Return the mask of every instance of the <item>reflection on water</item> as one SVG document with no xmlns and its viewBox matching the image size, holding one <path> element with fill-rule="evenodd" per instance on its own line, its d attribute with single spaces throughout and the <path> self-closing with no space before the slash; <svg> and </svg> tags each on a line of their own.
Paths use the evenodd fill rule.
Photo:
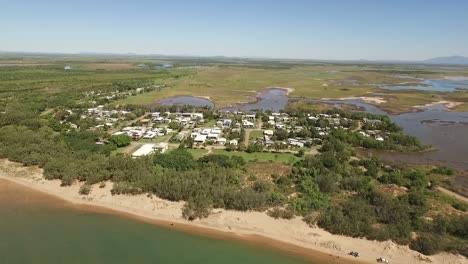
<svg viewBox="0 0 468 264">
<path fill-rule="evenodd" d="M 159 101 L 156 103 L 163 105 L 170 105 L 168 106 L 175 105 L 190 105 L 200 107 L 208 106 L 209 107 L 214 107 L 214 103 L 208 99 L 204 98 L 189 96 L 176 96 L 174 97 L 166 98 Z"/>
<path fill-rule="evenodd" d="M 264 111 L 268 110 L 272 111 L 277 112 L 285 108 L 287 104 L 289 99 L 287 95 L 287 91 L 285 89 L 277 88 L 268 88 L 263 91 L 256 96 L 256 102 L 252 103 L 239 104 L 239 105 L 232 107 L 224 108 L 220 110 L 225 111 L 235 111 L 239 110 L 243 111 L 264 110 Z"/>
<path fill-rule="evenodd" d="M 425 108 L 422 111 L 397 115 L 390 115 L 384 111 L 375 106 L 356 99 L 352 100 L 320 100 L 297 98 L 288 98 L 286 89 L 273 88 L 271 89 L 266 89 L 257 96 L 257 101 L 253 103 L 241 104 L 235 107 L 221 109 L 230 111 L 237 110 L 257 110 L 255 109 L 278 111 L 284 108 L 289 100 L 302 100 L 329 104 L 337 108 L 341 108 L 344 104 L 356 106 L 358 110 L 376 114 L 384 114 L 389 115 L 391 119 L 404 129 L 405 133 L 412 135 L 420 139 L 424 144 L 431 145 L 437 148 L 437 151 L 425 153 L 405 154 L 397 153 L 380 155 L 388 158 L 415 163 L 432 163 L 450 166 L 463 169 L 468 170 L 468 124 L 468 112 L 457 112 L 447 111 L 443 105 L 437 105 Z M 174 102 L 195 103 L 199 100 L 205 100 L 212 103 L 204 98 L 186 97 L 176 97 L 179 99 L 172 98 L 171 101 L 164 101 L 168 104 L 174 104 Z"/>
<path fill-rule="evenodd" d="M 443 79 L 432 79 L 416 78 L 409 76 L 397 76 L 401 78 L 409 79 L 410 81 L 401 82 L 400 84 L 395 85 L 377 84 L 373 84 L 381 88 L 391 90 L 421 90 L 425 91 L 448 92 L 454 92 L 458 90 L 464 89 L 468 89 L 468 78 L 461 77 L 457 78 L 456 77 Z"/>
</svg>

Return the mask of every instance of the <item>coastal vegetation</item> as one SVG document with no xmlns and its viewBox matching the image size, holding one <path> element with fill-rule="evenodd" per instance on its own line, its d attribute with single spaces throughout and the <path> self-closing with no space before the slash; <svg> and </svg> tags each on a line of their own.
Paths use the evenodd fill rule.
<svg viewBox="0 0 468 264">
<path fill-rule="evenodd" d="M 391 74 L 412 74 L 416 76 L 441 76 L 441 71 L 434 69 L 412 71 L 391 66 L 303 65 L 296 63 L 257 63 L 234 65 L 225 61 L 204 62 L 206 67 L 191 68 L 189 61 L 175 61 L 175 69 L 157 70 L 152 67 L 138 67 L 138 62 L 153 66 L 150 62 L 133 59 L 124 67 L 99 66 L 85 61 L 76 61 L 72 71 L 64 71 L 63 67 L 54 65 L 0 67 L 0 157 L 24 164 L 43 168 L 46 180 L 59 179 L 64 187 L 81 182 L 80 194 L 85 195 L 93 192 L 92 185 L 112 181 L 112 194 L 133 195 L 147 193 L 171 201 L 184 201 L 183 216 L 189 220 L 207 217 L 214 208 L 267 212 L 271 217 L 287 219 L 300 216 L 310 225 L 316 225 L 332 233 L 378 240 L 391 240 L 426 254 L 448 251 L 468 256 L 468 229 L 467 205 L 437 192 L 437 178 L 429 178 L 433 173 L 449 177 L 457 172 L 447 167 L 420 168 L 388 163 L 377 158 L 359 154 L 358 149 L 373 149 L 400 152 L 416 152 L 428 149 L 417 139 L 405 134 L 388 116 L 332 109 L 313 103 L 291 104 L 280 114 L 290 128 L 275 128 L 268 140 L 260 139 L 269 127 L 271 112 L 259 111 L 252 113 L 254 121 L 249 127 L 259 126 L 259 119 L 263 123 L 261 128 L 223 128 L 229 140 L 239 140 L 222 148 L 215 148 L 210 140 L 197 146 L 192 138 L 177 138 L 187 125 L 173 121 L 175 112 L 190 113 L 197 111 L 206 119 L 190 128 L 213 127 L 224 114 L 215 109 L 184 106 L 163 107 L 149 104 L 167 96 L 187 94 L 210 97 L 218 107 L 245 100 L 256 89 L 271 86 L 295 87 L 292 96 L 327 97 L 357 96 L 370 92 L 387 92 L 368 85 L 348 85 L 345 81 L 393 83 L 400 80 Z M 162 120 L 169 119 L 169 125 L 157 131 L 162 135 L 153 140 L 118 133 L 126 126 L 145 126 L 155 110 Z M 125 150 L 147 143 L 167 143 L 167 149 L 134 159 Z M 282 172 L 267 175 L 251 175 L 253 164 L 287 167 Z M 412 96 L 411 103 L 429 102 L 445 96 L 442 92 L 429 97 L 426 92 Z M 292 147 L 281 142 L 300 138 L 302 146 Z M 404 92 L 393 94 L 387 98 L 405 98 L 401 105 L 410 101 Z M 102 120 L 105 113 L 115 121 L 111 125 Z M 232 115 L 232 123 L 242 121 L 240 115 Z M 399 106 L 390 106 L 397 111 Z"/>
</svg>

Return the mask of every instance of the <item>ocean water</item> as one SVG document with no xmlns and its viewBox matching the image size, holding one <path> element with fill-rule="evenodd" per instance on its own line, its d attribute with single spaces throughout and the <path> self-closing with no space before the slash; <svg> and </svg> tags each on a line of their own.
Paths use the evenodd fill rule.
<svg viewBox="0 0 468 264">
<path fill-rule="evenodd" d="M 24 188 L 15 184 L 0 180 L 0 263 L 11 264 L 22 263 L 26 264 L 83 263 L 91 264 L 148 263 L 172 263 L 176 264 L 189 263 L 200 263 L 209 264 L 221 263 L 232 264 L 236 263 L 303 264 L 305 261 L 281 254 L 272 250 L 237 242 L 211 238 L 184 233 L 113 215 L 81 210 L 73 205 L 62 201 Z"/>
</svg>

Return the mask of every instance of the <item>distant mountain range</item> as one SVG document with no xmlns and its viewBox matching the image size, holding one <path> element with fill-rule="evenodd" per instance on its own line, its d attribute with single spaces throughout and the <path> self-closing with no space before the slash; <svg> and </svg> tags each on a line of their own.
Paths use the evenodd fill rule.
<svg viewBox="0 0 468 264">
<path fill-rule="evenodd" d="M 67 53 L 39 52 L 4 51 L 0 50 L 0 55 L 33 55 L 72 56 L 94 56 L 137 57 L 150 57 L 163 59 L 177 58 L 200 59 L 216 59 L 221 60 L 225 59 L 244 60 L 251 60 L 268 61 L 272 60 L 285 61 L 300 61 L 332 63 L 373 64 L 421 64 L 444 65 L 468 65 L 468 57 L 460 56 L 455 56 L 439 57 L 423 60 L 415 61 L 417 60 L 368 60 L 364 59 L 356 60 L 336 60 L 314 59 L 295 59 L 279 58 L 257 57 L 245 57 L 223 56 L 208 56 L 186 55 L 174 55 L 152 54 L 122 53 L 113 53 L 91 52 Z"/>
<path fill-rule="evenodd" d="M 436 64 L 455 65 L 468 65 L 468 57 L 458 56 L 449 56 L 447 57 L 439 57 L 426 60 L 422 61 L 425 63 L 430 64 Z"/>
</svg>

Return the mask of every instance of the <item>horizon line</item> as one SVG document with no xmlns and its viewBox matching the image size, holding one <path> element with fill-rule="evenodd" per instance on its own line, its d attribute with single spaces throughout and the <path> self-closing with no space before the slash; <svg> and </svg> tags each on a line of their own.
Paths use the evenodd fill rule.
<svg viewBox="0 0 468 264">
<path fill-rule="evenodd" d="M 48 55 L 62 55 L 85 56 L 118 56 L 141 57 L 148 56 L 174 58 L 214 58 L 237 59 L 249 59 L 272 60 L 286 60 L 320 62 L 375 62 L 398 63 L 421 63 L 430 64 L 429 60 L 440 58 L 453 58 L 459 57 L 468 59 L 468 56 L 458 55 L 453 55 L 434 57 L 419 60 L 399 59 L 329 59 L 307 58 L 278 57 L 246 56 L 209 55 L 176 54 L 139 53 L 129 52 L 98 52 L 92 51 L 70 52 L 33 51 L 22 51 L 0 50 L 0 55 L 5 54 L 15 54 Z"/>
</svg>

